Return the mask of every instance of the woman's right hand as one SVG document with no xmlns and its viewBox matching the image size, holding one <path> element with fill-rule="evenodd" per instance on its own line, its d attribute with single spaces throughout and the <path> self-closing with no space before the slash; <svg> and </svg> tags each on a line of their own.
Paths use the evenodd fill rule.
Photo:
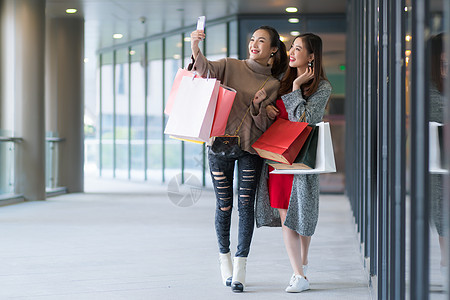
<svg viewBox="0 0 450 300">
<path fill-rule="evenodd" d="M 279 114 L 280 113 L 278 109 L 274 106 L 270 104 L 266 106 L 266 111 L 269 118 L 269 119 L 274 120 Z"/>
<path fill-rule="evenodd" d="M 199 46 L 199 42 L 205 39 L 205 35 L 204 30 L 196 30 L 191 33 L 191 45 L 192 53 L 195 59 L 197 58 L 198 54 L 200 51 Z"/>
<path fill-rule="evenodd" d="M 311 80 L 314 76 L 314 72 L 312 68 L 310 67 L 308 67 L 303 74 L 301 74 L 294 80 L 293 85 L 293 91 L 298 89 L 304 84 Z"/>
</svg>

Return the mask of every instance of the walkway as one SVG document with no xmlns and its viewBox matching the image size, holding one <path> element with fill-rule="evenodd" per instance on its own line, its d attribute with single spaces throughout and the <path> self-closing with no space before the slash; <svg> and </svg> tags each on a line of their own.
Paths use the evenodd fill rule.
<svg viewBox="0 0 450 300">
<path fill-rule="evenodd" d="M 247 299 L 369 299 L 368 279 L 362 265 L 349 205 L 345 197 L 326 195 L 321 196 L 319 224 L 311 246 L 309 276 L 312 290 L 299 294 L 288 294 L 283 291 L 292 273 L 282 240 L 281 230 L 277 228 L 256 229 L 248 264 L 247 293 L 235 294 L 221 284 L 218 266 L 217 251 L 213 222 L 214 208 L 213 193 L 209 190 L 202 190 L 200 198 L 195 205 L 188 207 L 175 206 L 169 199 L 166 186 L 153 186 L 146 183 L 134 183 L 93 179 L 86 179 L 86 194 L 72 194 L 51 198 L 44 202 L 29 202 L 0 208 L 0 255 L 1 259 L 0 278 L 0 299 L 109 299 L 139 300 L 144 299 Z M 236 237 L 236 226 L 231 234 Z M 236 242 L 235 238 L 231 244 L 235 248 Z"/>
</svg>

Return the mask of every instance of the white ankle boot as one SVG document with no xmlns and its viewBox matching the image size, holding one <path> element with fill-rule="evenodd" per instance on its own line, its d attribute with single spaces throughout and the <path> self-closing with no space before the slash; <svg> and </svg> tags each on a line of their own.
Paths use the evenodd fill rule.
<svg viewBox="0 0 450 300">
<path fill-rule="evenodd" d="M 244 289 L 245 284 L 246 268 L 247 257 L 234 257 L 234 267 L 233 272 L 232 283 L 231 287 L 233 292 L 242 292 Z"/>
<path fill-rule="evenodd" d="M 233 271 L 231 256 L 231 252 L 229 252 L 225 254 L 219 253 L 219 258 L 221 274 L 223 282 L 223 284 L 227 286 L 231 286 Z"/>
</svg>

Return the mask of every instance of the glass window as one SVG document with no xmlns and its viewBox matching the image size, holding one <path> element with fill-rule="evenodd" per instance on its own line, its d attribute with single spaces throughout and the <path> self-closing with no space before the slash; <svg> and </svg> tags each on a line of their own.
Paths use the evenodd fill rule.
<svg viewBox="0 0 450 300">
<path fill-rule="evenodd" d="M 208 27 L 206 32 L 207 36 L 205 40 L 206 46 L 206 57 L 210 60 L 217 60 L 226 57 L 227 51 L 227 37 L 226 24 L 221 24 Z"/>
<path fill-rule="evenodd" d="M 163 140 L 163 80 L 162 76 L 163 72 L 163 57 L 162 48 L 163 50 L 162 40 L 156 40 L 148 43 L 147 52 L 148 50 L 148 61 L 147 68 L 148 74 L 147 107 L 147 128 L 148 132 L 147 141 L 147 162 L 148 160 L 147 177 L 148 180 L 162 182 Z"/>
<path fill-rule="evenodd" d="M 15 168 L 14 170 L 15 154 L 15 146 L 14 142 L 10 142 L 0 141 L 0 196 L 3 194 L 14 194 L 14 176 Z M 0 136 L 8 137 L 13 135 L 10 131 L 2 130 L 0 128 Z"/>
<path fill-rule="evenodd" d="M 115 77 L 115 131 L 116 137 L 115 144 L 116 154 L 115 158 L 116 162 L 115 176 L 119 178 L 128 178 L 128 167 L 129 153 L 128 149 L 129 127 L 129 80 L 128 57 L 128 48 L 125 49 L 117 50 L 116 54 Z"/>
<path fill-rule="evenodd" d="M 85 76 L 85 104 L 84 108 L 85 112 L 84 117 L 84 174 L 90 176 L 98 176 L 100 168 L 99 155 L 100 123 L 100 97 L 101 93 L 100 84 L 100 69 L 101 71 L 100 59 L 101 55 L 96 57 L 95 62 L 86 61 L 84 74 Z"/>
<path fill-rule="evenodd" d="M 188 31 L 184 33 L 184 41 L 183 39 L 184 47 L 184 59 L 183 63 L 185 64 L 182 66 L 186 68 L 191 62 L 191 57 L 192 53 L 191 48 L 191 42 L 190 35 L 193 30 L 192 31 Z M 199 46 L 203 51 L 203 42 L 200 42 Z"/>
<path fill-rule="evenodd" d="M 114 157 L 113 142 L 113 115 L 114 111 L 113 80 L 113 53 L 102 54 L 102 61 L 101 70 L 102 74 L 101 83 L 101 123 L 101 141 L 102 145 L 101 160 L 101 172 L 102 176 L 109 177 L 113 177 L 113 161 Z"/>
<path fill-rule="evenodd" d="M 146 65 L 145 56 L 145 50 L 144 45 L 131 47 L 130 54 L 131 58 L 130 75 L 131 89 L 130 93 L 131 117 L 131 134 L 130 138 L 131 142 L 131 178 L 138 179 L 145 179 L 145 95 L 145 69 Z"/>
<path fill-rule="evenodd" d="M 182 46 L 181 35 L 177 35 L 166 38 L 165 43 L 165 58 L 164 65 L 165 77 L 164 96 L 166 100 L 171 90 L 173 81 L 178 70 L 181 66 L 182 52 Z M 181 172 L 182 149 L 181 142 L 166 136 L 165 141 L 165 180 L 168 181 L 174 176 L 175 176 Z M 167 118 L 165 118 L 165 123 L 167 122 Z"/>
<path fill-rule="evenodd" d="M 228 44 L 229 50 L 229 56 L 233 58 L 238 58 L 238 26 L 237 21 L 233 21 L 229 22 L 229 46 Z"/>
<path fill-rule="evenodd" d="M 187 178 L 188 173 L 192 174 L 197 177 L 200 182 L 203 174 L 203 155 L 204 147 L 202 144 L 198 144 L 189 142 L 184 142 L 184 153 L 185 169 L 184 167 L 185 178 Z M 190 40 L 190 32 L 186 32 L 184 40 L 184 50 L 185 48 L 184 57 L 184 67 L 187 67 L 190 62 L 191 64 L 191 53 L 192 55 Z M 203 42 L 200 42 L 200 49 L 203 49 Z"/>
</svg>

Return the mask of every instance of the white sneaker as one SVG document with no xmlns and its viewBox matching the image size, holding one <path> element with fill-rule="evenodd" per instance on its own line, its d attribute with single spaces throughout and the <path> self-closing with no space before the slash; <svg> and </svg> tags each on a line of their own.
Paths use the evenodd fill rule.
<svg viewBox="0 0 450 300">
<path fill-rule="evenodd" d="M 294 281 L 295 277 L 295 273 L 294 272 L 290 279 L 289 284 L 290 285 L 292 285 Z"/>
<path fill-rule="evenodd" d="M 307 275 L 308 267 L 308 265 L 303 265 L 302 268 L 303 268 L 303 272 L 305 276 Z M 294 279 L 295 279 L 295 273 L 292 274 L 294 275 L 292 275 L 289 283 L 290 285 L 292 284 Z"/>
<path fill-rule="evenodd" d="M 300 275 L 295 275 L 292 279 L 291 277 L 291 282 L 289 286 L 285 289 L 286 292 L 293 293 L 297 293 L 305 291 L 310 289 L 309 281 L 304 277 L 303 277 Z"/>
</svg>

